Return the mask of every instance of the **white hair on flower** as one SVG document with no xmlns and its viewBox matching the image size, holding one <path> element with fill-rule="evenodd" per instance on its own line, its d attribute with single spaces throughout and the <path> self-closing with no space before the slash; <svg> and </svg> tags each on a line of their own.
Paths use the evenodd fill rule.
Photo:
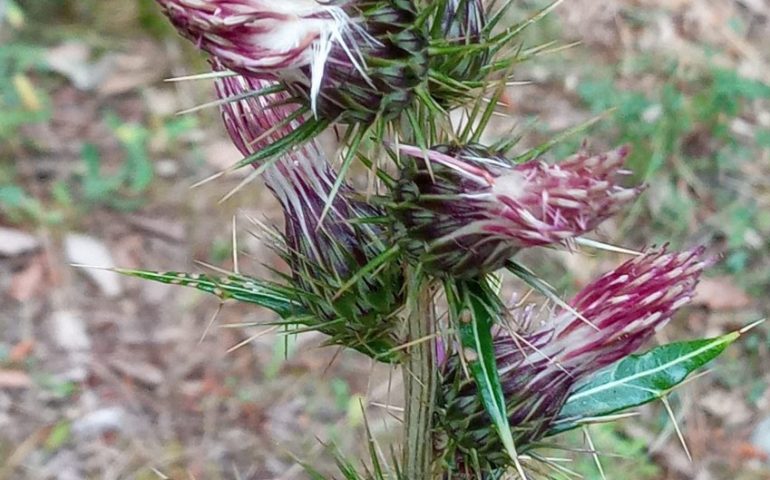
<svg viewBox="0 0 770 480">
<path fill-rule="evenodd" d="M 311 110 L 317 114 L 317 105 L 327 64 L 331 61 L 335 48 L 342 49 L 344 58 L 335 58 L 337 62 L 348 64 L 371 86 L 373 85 L 368 75 L 363 50 L 382 44 L 364 29 L 361 18 L 352 18 L 347 7 L 355 4 L 353 0 L 325 2 L 321 0 L 158 0 L 180 32 L 202 48 L 225 62 L 227 67 L 240 73 L 277 74 L 286 80 L 304 83 L 310 87 Z M 304 69 L 309 67 L 309 75 Z"/>
<path fill-rule="evenodd" d="M 366 71 L 366 63 L 361 50 L 361 42 L 367 46 L 382 45 L 379 41 L 373 37 L 361 26 L 339 5 L 325 4 L 317 0 L 261 0 L 269 5 L 268 10 L 294 17 L 295 21 L 285 23 L 281 26 L 273 25 L 274 36 L 270 39 L 274 44 L 287 50 L 292 50 L 302 45 L 308 33 L 315 37 L 302 57 L 305 61 L 294 64 L 296 68 L 307 64 L 310 68 L 310 90 L 311 110 L 317 115 L 317 105 L 327 64 L 335 44 L 341 48 L 353 67 L 370 86 L 374 87 Z M 298 72 L 282 72 L 285 77 L 303 77 Z"/>
<path fill-rule="evenodd" d="M 332 20 L 330 27 L 322 30 L 312 48 L 311 73 L 311 109 L 317 116 L 317 99 L 319 95 L 326 66 L 333 46 L 335 42 L 342 48 L 353 66 L 370 85 L 374 87 L 366 71 L 366 64 L 358 43 L 360 41 L 366 42 L 369 46 L 381 44 L 363 28 L 351 19 L 349 15 L 339 6 L 324 6 L 326 14 L 330 16 Z"/>
</svg>

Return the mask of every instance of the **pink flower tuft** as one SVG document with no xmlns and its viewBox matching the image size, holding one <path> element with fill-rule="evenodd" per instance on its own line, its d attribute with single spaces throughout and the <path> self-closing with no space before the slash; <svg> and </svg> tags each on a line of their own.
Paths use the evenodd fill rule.
<svg viewBox="0 0 770 480">
<path fill-rule="evenodd" d="M 554 320 L 555 332 L 554 340 L 547 350 L 559 364 L 576 372 L 587 370 L 594 371 L 612 363 L 634 352 L 658 329 L 667 323 L 677 309 L 691 300 L 700 275 L 709 262 L 702 259 L 704 247 L 687 251 L 667 253 L 665 249 L 653 250 L 632 259 L 594 281 L 583 289 L 571 300 L 570 305 L 586 319 L 590 320 L 591 325 L 567 312 L 563 312 Z"/>
<path fill-rule="evenodd" d="M 478 146 L 438 147 L 424 154 L 416 147 L 401 147 L 401 152 L 414 158 L 416 166 L 405 171 L 397 192 L 398 205 L 394 213 L 402 223 L 408 250 L 412 251 L 429 270 L 449 273 L 454 276 L 471 277 L 497 270 L 521 248 L 568 242 L 575 237 L 590 231 L 636 198 L 643 188 L 625 188 L 618 183 L 629 149 L 625 146 L 597 156 L 582 151 L 560 163 L 550 164 L 537 160 L 515 164 Z M 426 155 L 431 164 L 430 169 L 425 160 Z"/>
<path fill-rule="evenodd" d="M 312 62 L 320 44 L 331 42 L 335 34 L 339 34 L 347 28 L 345 12 L 338 7 L 311 0 L 157 0 L 168 17 L 181 34 L 190 40 L 203 50 L 218 58 L 229 68 L 244 74 L 262 74 L 309 66 Z"/>
<path fill-rule="evenodd" d="M 369 123 L 378 116 L 394 118 L 411 102 L 413 89 L 419 85 L 427 73 L 426 40 L 423 33 L 415 26 L 416 10 L 411 0 L 394 2 L 294 0 L 157 0 L 177 30 L 224 67 L 247 77 L 276 80 L 295 97 L 294 101 L 313 113 L 316 118 L 347 123 Z"/>
</svg>

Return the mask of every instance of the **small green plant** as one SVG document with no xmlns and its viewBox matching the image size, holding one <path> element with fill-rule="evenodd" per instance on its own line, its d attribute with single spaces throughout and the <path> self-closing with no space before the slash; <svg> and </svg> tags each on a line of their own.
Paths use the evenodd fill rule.
<svg viewBox="0 0 770 480">
<path fill-rule="evenodd" d="M 43 50 L 33 46 L 17 43 L 0 44 L 0 109 L 4 113 L 0 117 L 0 144 L 4 145 L 14 139 L 19 127 L 26 124 L 46 121 L 50 115 L 49 100 L 43 92 L 36 87 L 30 77 L 31 72 L 45 71 L 45 63 L 43 57 Z"/>
<path fill-rule="evenodd" d="M 153 167 L 147 150 L 148 130 L 141 125 L 124 123 L 114 115 L 108 115 L 106 120 L 112 131 L 119 142 L 125 155 L 125 159 L 116 173 L 109 175 L 102 172 L 102 159 L 96 147 L 90 143 L 83 146 L 82 157 L 85 169 L 81 182 L 82 199 L 91 204 L 100 204 L 122 210 L 133 210 L 142 205 L 143 201 L 142 195 L 146 192 L 154 176 Z"/>
<path fill-rule="evenodd" d="M 61 179 L 51 183 L 46 196 L 41 199 L 30 195 L 19 182 L 11 165 L 0 169 L 0 211 L 12 222 L 18 223 L 28 220 L 37 223 L 53 225 L 68 221 L 75 221 L 93 208 L 105 207 L 123 211 L 132 211 L 142 207 L 147 201 L 147 194 L 155 177 L 149 146 L 150 139 L 153 135 L 162 137 L 170 148 L 179 144 L 181 139 L 196 124 L 190 119 L 173 119 L 163 123 L 158 131 L 153 132 L 149 128 L 137 123 L 126 123 L 114 114 L 108 112 L 105 116 L 105 121 L 120 146 L 120 161 L 116 166 L 114 161 L 108 163 L 95 144 L 85 143 L 81 150 L 79 167 L 71 178 Z"/>
<path fill-rule="evenodd" d="M 35 198 L 29 195 L 21 186 L 10 183 L 8 184 L 0 184 L 0 212 L 12 222 L 17 223 L 30 219 L 36 223 L 55 224 L 61 222 L 63 218 L 61 212 L 51 211 L 46 208 L 42 203 Z"/>
</svg>

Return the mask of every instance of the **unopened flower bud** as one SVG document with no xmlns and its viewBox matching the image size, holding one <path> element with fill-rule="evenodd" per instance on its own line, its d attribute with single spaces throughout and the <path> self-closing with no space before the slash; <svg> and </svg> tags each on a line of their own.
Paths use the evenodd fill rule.
<svg viewBox="0 0 770 480">
<path fill-rule="evenodd" d="M 285 216 L 285 247 L 281 252 L 291 267 L 293 286 L 298 290 L 307 309 L 317 317 L 320 331 L 332 336 L 333 343 L 352 347 L 381 360 L 394 361 L 394 350 L 398 345 L 396 312 L 402 306 L 404 284 L 401 264 L 389 257 L 371 273 L 360 275 L 361 271 L 389 250 L 386 233 L 381 226 L 375 223 L 382 214 L 377 208 L 351 198 L 352 191 L 346 184 L 332 197 L 336 176 L 314 143 L 310 143 L 305 149 L 288 157 L 265 171 L 265 181 L 281 203 Z"/>
<path fill-rule="evenodd" d="M 484 30 L 486 23 L 484 6 L 482 0 L 446 0 L 441 17 L 441 26 L 444 37 L 451 42 L 466 44 L 476 43 L 480 41 L 482 32 Z"/>
<path fill-rule="evenodd" d="M 275 246 L 291 267 L 291 282 L 306 309 L 316 317 L 314 322 L 320 331 L 331 336 L 334 343 L 346 345 L 383 360 L 395 361 L 394 349 L 397 345 L 394 313 L 401 306 L 403 284 L 400 265 L 396 262 L 385 263 L 374 275 L 365 275 L 350 285 L 349 281 L 364 267 L 388 249 L 386 232 L 372 221 L 382 216 L 382 212 L 368 204 L 351 199 L 352 190 L 345 183 L 332 199 L 332 192 L 337 177 L 316 142 L 309 142 L 266 167 L 261 176 L 282 205 L 285 219 L 285 242 Z M 300 123 L 290 118 L 294 107 L 286 102 L 286 93 L 281 92 L 260 96 L 248 96 L 249 91 L 269 88 L 276 83 L 250 76 L 235 75 L 218 78 L 216 83 L 218 96 L 225 102 L 221 105 L 223 119 L 230 137 L 244 156 L 249 157 L 283 136 Z"/>
<path fill-rule="evenodd" d="M 393 214 L 398 220 L 397 226 L 406 250 L 430 272 L 468 278 L 497 270 L 521 248 L 564 243 L 595 228 L 638 196 L 641 188 L 623 188 L 617 181 L 629 149 L 625 147 L 594 156 L 583 151 L 557 164 L 549 164 L 537 159 L 519 165 L 474 144 L 461 147 L 440 146 L 424 153 L 416 147 L 401 147 L 401 153 L 411 157 L 412 162 L 407 162 L 395 192 Z"/>
</svg>

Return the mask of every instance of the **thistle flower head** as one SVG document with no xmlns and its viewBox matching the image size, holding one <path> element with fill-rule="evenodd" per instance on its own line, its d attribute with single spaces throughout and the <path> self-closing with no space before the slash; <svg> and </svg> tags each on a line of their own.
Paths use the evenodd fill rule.
<svg viewBox="0 0 770 480">
<path fill-rule="evenodd" d="M 641 188 L 623 188 L 617 182 L 629 148 L 624 147 L 599 155 L 591 155 L 584 150 L 558 164 L 547 164 L 539 159 L 520 164 L 512 164 L 502 156 L 475 145 L 461 147 L 439 146 L 425 153 L 414 147 L 402 147 L 400 151 L 413 159 L 404 169 L 395 193 L 395 206 L 393 210 L 405 247 L 428 271 L 466 278 L 497 270 L 521 248 L 566 242 L 597 227 L 600 223 L 637 197 Z"/>
<path fill-rule="evenodd" d="M 352 190 L 346 184 L 331 198 L 336 176 L 317 147 L 311 143 L 303 150 L 268 168 L 264 174 L 265 181 L 282 205 L 285 216 L 285 245 L 280 251 L 290 266 L 293 286 L 298 290 L 305 306 L 319 321 L 319 330 L 332 336 L 332 342 L 353 347 L 374 356 L 389 352 L 398 345 L 395 314 L 403 303 L 403 280 L 400 263 L 391 261 L 382 262 L 372 274 L 361 274 L 362 269 L 369 267 L 389 249 L 383 229 L 374 222 L 383 214 L 374 207 L 351 198 Z"/>
<path fill-rule="evenodd" d="M 200 48 L 218 58 L 230 68 L 245 74 L 262 74 L 311 66 L 318 55 L 328 54 L 329 44 L 336 39 L 346 39 L 356 27 L 341 6 L 309 0 L 158 0 L 165 13 L 181 34 L 189 39 Z"/>
<path fill-rule="evenodd" d="M 310 0 L 158 0 L 167 16 L 181 33 L 227 68 L 243 75 L 264 78 L 278 78 L 297 100 L 307 104 L 319 118 L 344 122 L 371 122 L 378 114 L 387 119 L 398 114 L 412 99 L 412 91 L 427 73 L 426 42 L 424 36 L 415 26 L 415 10 L 411 0 L 352 0 L 333 2 Z"/>
<path fill-rule="evenodd" d="M 301 299 L 304 307 L 315 316 L 318 330 L 331 336 L 333 342 L 357 348 L 367 354 L 386 360 L 395 359 L 381 356 L 397 346 L 393 314 L 401 305 L 401 273 L 399 264 L 389 263 L 378 269 L 376 275 L 365 275 L 348 285 L 358 272 L 388 249 L 383 228 L 370 222 L 383 213 L 365 203 L 351 199 L 352 189 L 344 183 L 336 195 L 332 195 L 337 177 L 316 142 L 309 142 L 265 167 L 262 177 L 281 204 L 285 219 L 285 240 L 274 246 L 291 267 L 291 283 Z M 276 83 L 250 76 L 233 75 L 217 78 L 217 95 L 222 99 L 222 116 L 229 135 L 244 156 L 249 157 L 283 136 L 300 123 L 291 116 L 296 107 L 285 102 L 287 94 L 283 92 L 249 96 L 250 91 L 273 87 Z M 214 62 L 215 71 L 221 66 Z"/>
<path fill-rule="evenodd" d="M 579 377 L 610 364 L 634 352 L 658 329 L 667 323 L 676 310 L 690 301 L 701 273 L 710 262 L 703 260 L 703 247 L 682 252 L 668 252 L 664 249 L 649 251 L 626 262 L 612 271 L 598 278 L 581 290 L 570 302 L 571 307 L 591 321 L 592 326 L 569 312 L 563 312 L 554 319 L 554 342 L 543 352 Z"/>
<path fill-rule="evenodd" d="M 677 310 L 692 298 L 698 278 L 708 263 L 702 259 L 703 248 L 681 252 L 668 252 L 664 249 L 649 251 L 628 261 L 584 287 L 569 303 L 584 318 L 577 318 L 572 311 L 555 312 L 543 325 L 522 334 L 499 330 L 494 341 L 496 361 L 507 406 L 508 416 L 519 452 L 529 449 L 548 432 L 571 390 L 577 381 L 634 352 L 674 315 Z M 506 460 L 473 385 L 463 376 L 458 355 L 448 358 L 441 392 L 444 408 L 441 422 L 449 437 L 461 464 L 463 456 L 474 450 L 493 466 L 502 466 Z M 518 323 L 532 323 L 534 311 L 530 308 L 519 314 Z"/>
</svg>

